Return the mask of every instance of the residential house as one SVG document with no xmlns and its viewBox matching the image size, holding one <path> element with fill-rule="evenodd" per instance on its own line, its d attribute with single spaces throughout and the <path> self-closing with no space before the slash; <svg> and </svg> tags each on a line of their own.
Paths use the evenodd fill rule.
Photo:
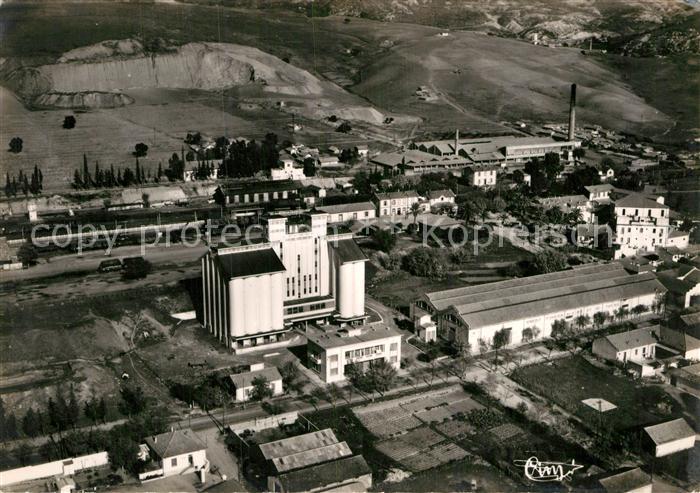
<svg viewBox="0 0 700 493">
<path fill-rule="evenodd" d="M 319 156 L 318 161 L 318 165 L 323 169 L 327 168 L 340 167 L 344 166 L 344 164 L 340 162 L 337 155 L 325 155 L 323 156 Z"/>
<path fill-rule="evenodd" d="M 682 417 L 674 420 L 643 428 L 652 446 L 654 457 L 661 457 L 673 454 L 682 451 L 692 449 L 695 445 L 696 433 Z"/>
<path fill-rule="evenodd" d="M 414 191 L 399 191 L 397 192 L 376 193 L 374 197 L 374 202 L 376 206 L 378 217 L 395 216 L 408 216 L 411 212 L 412 204 L 419 203 L 420 199 L 419 195 Z"/>
<path fill-rule="evenodd" d="M 700 304 L 700 269 L 691 265 L 681 264 L 678 268 L 666 270 L 658 273 L 658 279 L 669 291 L 668 301 L 673 305 L 681 309 L 690 307 L 692 305 Z"/>
<path fill-rule="evenodd" d="M 663 195 L 654 199 L 644 195 L 633 193 L 615 202 L 616 226 L 616 234 L 615 243 L 618 247 L 615 253 L 616 258 L 633 255 L 641 251 L 653 252 L 657 246 L 669 246 L 669 237 L 672 230 L 670 224 L 670 209 L 664 202 Z M 676 246 L 685 243 L 680 236 L 671 242 Z"/>
<path fill-rule="evenodd" d="M 639 328 L 637 329 L 608 335 L 594 340 L 592 347 L 593 354 L 609 361 L 614 361 L 623 363 L 632 362 L 641 363 L 653 359 L 655 355 L 656 346 L 658 341 L 650 328 Z"/>
<path fill-rule="evenodd" d="M 700 312 L 696 312 L 689 314 L 675 314 L 665 323 L 660 327 L 660 339 L 663 344 L 678 351 L 683 358 L 694 361 L 700 361 Z"/>
<path fill-rule="evenodd" d="M 597 478 L 599 488 L 586 489 L 589 491 L 597 493 L 652 493 L 652 480 L 649 474 L 645 473 L 638 467 L 634 467 L 607 473 Z"/>
<path fill-rule="evenodd" d="M 272 180 L 301 180 L 305 178 L 303 167 L 297 164 L 293 157 L 286 153 L 281 153 L 279 157 L 279 167 L 270 170 Z"/>
<path fill-rule="evenodd" d="M 365 144 L 360 144 L 356 146 L 356 147 L 359 158 L 360 157 L 366 158 L 368 156 L 369 150 L 368 146 Z"/>
<path fill-rule="evenodd" d="M 606 203 L 610 202 L 610 193 L 615 189 L 612 185 L 606 184 L 599 185 L 592 185 L 584 187 L 586 191 L 586 193 L 588 200 L 593 201 L 600 203 Z"/>
<path fill-rule="evenodd" d="M 470 166 L 465 168 L 463 172 L 468 181 L 471 186 L 480 187 L 488 187 L 495 186 L 497 181 L 497 174 L 500 169 L 500 166 L 492 165 L 490 166 L 486 166 L 474 167 Z"/>
<path fill-rule="evenodd" d="M 376 208 L 372 202 L 357 202 L 356 203 L 352 203 L 333 205 L 327 205 L 319 207 L 318 211 L 328 213 L 328 224 L 335 224 L 353 220 L 369 220 L 376 217 Z"/>
<path fill-rule="evenodd" d="M 444 190 L 436 190 L 427 192 L 426 197 L 430 210 L 434 207 L 444 207 L 442 206 L 454 207 L 456 195 L 451 190 L 448 189 Z"/>
<path fill-rule="evenodd" d="M 210 465 L 207 459 L 207 446 L 191 429 L 179 430 L 172 429 L 168 432 L 147 437 L 146 443 L 141 445 L 140 457 L 144 460 L 152 459 L 153 465 L 139 475 L 139 479 L 144 480 L 198 472 L 203 483 L 205 479 L 205 474 Z"/>
<path fill-rule="evenodd" d="M 671 375 L 671 383 L 678 388 L 695 396 L 700 398 L 700 362 L 692 365 L 672 370 Z"/>
<path fill-rule="evenodd" d="M 272 393 L 272 396 L 278 396 L 283 394 L 283 384 L 281 375 L 276 367 L 268 367 L 270 368 L 251 369 L 251 371 L 237 374 L 233 374 L 229 376 L 233 388 L 235 393 L 235 402 L 244 402 L 250 400 L 254 389 L 254 381 L 261 378 L 265 380 Z"/>
<path fill-rule="evenodd" d="M 569 195 L 567 196 L 560 196 L 541 198 L 538 199 L 538 203 L 545 209 L 557 208 L 564 214 L 569 214 L 575 211 L 579 211 L 582 223 L 589 223 L 594 222 L 594 210 L 590 201 L 584 195 Z"/>
<path fill-rule="evenodd" d="M 615 174 L 614 169 L 609 166 L 605 166 L 598 169 L 598 173 L 599 177 L 602 182 L 608 182 L 614 180 Z"/>
</svg>

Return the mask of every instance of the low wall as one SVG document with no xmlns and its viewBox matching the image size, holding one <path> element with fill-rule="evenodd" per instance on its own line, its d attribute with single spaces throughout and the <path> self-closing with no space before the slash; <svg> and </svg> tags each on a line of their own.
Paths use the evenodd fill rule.
<svg viewBox="0 0 700 493">
<path fill-rule="evenodd" d="M 246 430 L 259 431 L 276 427 L 282 424 L 292 424 L 298 419 L 298 415 L 297 411 L 290 411 L 290 412 L 268 416 L 230 425 L 229 429 L 236 434 L 240 433 Z"/>
<path fill-rule="evenodd" d="M 109 464 L 108 456 L 107 452 L 98 452 L 98 453 L 46 463 L 32 466 L 28 466 L 0 472 L 0 487 L 32 480 L 55 476 L 69 476 L 81 470 L 102 466 Z"/>
</svg>

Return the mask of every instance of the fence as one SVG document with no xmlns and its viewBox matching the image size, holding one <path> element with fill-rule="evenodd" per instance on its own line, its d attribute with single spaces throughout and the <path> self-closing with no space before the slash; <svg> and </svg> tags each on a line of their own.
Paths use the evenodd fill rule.
<svg viewBox="0 0 700 493">
<path fill-rule="evenodd" d="M 230 425 L 229 428 L 233 433 L 237 434 L 246 430 L 257 431 L 276 427 L 285 424 L 292 424 L 297 421 L 298 415 L 297 411 L 290 411 L 290 412 L 268 416 Z"/>
<path fill-rule="evenodd" d="M 70 476 L 82 470 L 107 465 L 109 462 L 107 452 L 99 452 L 93 454 L 46 463 L 32 466 L 28 466 L 0 472 L 0 487 L 37 479 L 55 476 Z"/>
</svg>

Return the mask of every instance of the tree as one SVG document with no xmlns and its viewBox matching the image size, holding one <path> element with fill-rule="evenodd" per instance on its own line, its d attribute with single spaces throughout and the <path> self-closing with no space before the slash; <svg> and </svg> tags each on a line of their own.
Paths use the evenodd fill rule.
<svg viewBox="0 0 700 493">
<path fill-rule="evenodd" d="M 587 326 L 590 324 L 590 317 L 587 315 L 582 315 L 584 314 L 577 316 L 575 319 L 575 323 L 580 331 L 581 331 Z"/>
<path fill-rule="evenodd" d="M 137 143 L 135 146 L 135 151 L 134 149 L 133 155 L 136 157 L 144 157 L 146 156 L 148 151 L 148 147 L 146 144 L 142 143 Z"/>
<path fill-rule="evenodd" d="M 316 166 L 315 159 L 311 157 L 309 157 L 304 160 L 303 167 L 303 172 L 306 177 L 312 177 L 316 175 Z"/>
<path fill-rule="evenodd" d="M 379 249 L 389 254 L 396 244 L 397 239 L 395 234 L 389 230 L 377 229 L 372 232 L 372 237 L 375 244 Z"/>
<path fill-rule="evenodd" d="M 10 140 L 9 145 L 9 151 L 13 153 L 18 153 L 22 152 L 23 148 L 23 140 L 19 137 L 14 137 Z"/>
<path fill-rule="evenodd" d="M 352 129 L 351 125 L 347 122 L 342 122 L 336 129 L 337 132 L 346 133 L 350 132 Z"/>
<path fill-rule="evenodd" d="M 625 306 L 621 306 L 616 310 L 615 311 L 615 316 L 618 321 L 618 322 L 622 322 L 629 315 L 629 311 L 627 307 Z"/>
<path fill-rule="evenodd" d="M 25 414 L 22 420 L 22 429 L 25 435 L 30 437 L 34 437 L 40 435 L 42 426 L 41 421 L 41 417 L 32 409 L 34 408 L 29 408 Z"/>
<path fill-rule="evenodd" d="M 119 428 L 114 428 L 110 434 L 110 439 L 107 443 L 107 450 L 111 467 L 115 470 L 122 468 L 130 471 L 135 468 L 138 460 L 139 445 L 132 437 L 125 433 Z"/>
<path fill-rule="evenodd" d="M 634 316 L 638 317 L 650 310 L 649 309 L 646 305 L 642 304 L 637 304 L 639 305 L 634 306 L 631 311 Z"/>
<path fill-rule="evenodd" d="M 144 278 L 151 272 L 152 264 L 142 257 L 124 258 L 124 270 L 122 275 L 126 279 L 137 279 Z"/>
<path fill-rule="evenodd" d="M 414 202 L 411 206 L 411 213 L 413 216 L 413 224 L 415 225 L 417 221 L 417 216 L 420 214 L 421 208 L 420 204 L 418 202 Z"/>
<path fill-rule="evenodd" d="M 338 401 L 345 398 L 345 391 L 339 386 L 335 383 L 331 383 L 327 388 L 327 396 L 328 400 L 335 409 L 337 402 Z"/>
<path fill-rule="evenodd" d="M 410 273 L 416 276 L 434 278 L 443 278 L 446 272 L 446 266 L 441 254 L 438 250 L 427 247 L 420 247 L 410 251 L 408 254 L 403 257 L 403 268 Z"/>
<path fill-rule="evenodd" d="M 133 388 L 126 386 L 120 390 L 121 397 L 121 401 L 119 404 L 119 409 L 121 413 L 128 416 L 137 415 L 145 411 L 147 406 L 146 398 L 141 388 L 139 387 Z"/>
<path fill-rule="evenodd" d="M 499 350 L 506 346 L 510 343 L 510 331 L 503 329 L 495 332 L 495 333 L 492 339 L 491 346 L 495 352 L 495 357 L 496 365 L 498 365 L 498 354 Z"/>
<path fill-rule="evenodd" d="M 261 401 L 268 398 L 272 397 L 273 391 L 268 381 L 265 377 L 261 376 L 256 376 L 252 381 L 252 390 L 250 394 L 251 400 L 257 401 Z"/>
<path fill-rule="evenodd" d="M 26 443 L 22 443 L 12 451 L 14 456 L 21 466 L 25 466 L 28 465 L 32 455 L 33 449 Z"/>
<path fill-rule="evenodd" d="M 96 410 L 95 412 L 96 418 L 105 423 L 106 421 L 107 410 L 106 403 L 103 396 L 97 404 Z"/>
<path fill-rule="evenodd" d="M 38 252 L 36 248 L 30 243 L 23 243 L 19 248 L 17 252 L 17 256 L 20 261 L 23 265 L 27 266 L 34 265 L 38 258 Z"/>
<path fill-rule="evenodd" d="M 593 314 L 593 322 L 597 329 L 600 329 L 606 322 L 608 318 L 608 316 L 607 312 L 604 312 L 600 311 Z"/>
<path fill-rule="evenodd" d="M 559 252 L 552 250 L 543 250 L 535 255 L 535 257 L 532 263 L 532 267 L 535 273 L 542 274 L 564 270 L 568 267 L 566 256 Z"/>
<path fill-rule="evenodd" d="M 586 151 L 585 153 L 585 149 L 581 147 L 578 147 L 573 150 L 573 154 L 574 158 L 579 159 L 585 157 Z"/>
<path fill-rule="evenodd" d="M 289 389 L 296 388 L 299 375 L 299 369 L 293 361 L 288 361 L 279 368 L 280 375 L 282 376 L 282 381 L 284 388 Z"/>
<path fill-rule="evenodd" d="M 76 118 L 72 115 L 68 115 L 70 116 L 65 116 L 64 119 L 62 126 L 65 129 L 72 129 L 75 127 L 76 123 Z"/>
<path fill-rule="evenodd" d="M 522 334 L 522 338 L 523 342 L 530 342 L 535 339 L 534 338 L 533 329 L 532 327 L 527 327 L 523 330 Z"/>
<path fill-rule="evenodd" d="M 550 183 L 550 184 L 555 181 L 558 175 L 564 168 L 561 162 L 559 154 L 554 152 L 550 152 L 545 154 L 544 159 L 544 170 Z"/>
<path fill-rule="evenodd" d="M 565 320 L 559 319 L 552 322 L 551 331 L 551 338 L 560 343 L 569 336 L 569 329 L 568 325 Z"/>
<path fill-rule="evenodd" d="M 80 416 L 80 409 L 77 397 L 75 393 L 75 388 L 71 385 L 67 407 L 67 420 L 70 425 L 75 428 L 79 420 Z"/>
</svg>

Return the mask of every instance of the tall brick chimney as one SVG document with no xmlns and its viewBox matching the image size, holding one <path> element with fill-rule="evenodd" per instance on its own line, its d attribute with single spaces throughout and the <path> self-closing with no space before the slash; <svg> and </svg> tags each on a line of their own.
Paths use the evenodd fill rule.
<svg viewBox="0 0 700 493">
<path fill-rule="evenodd" d="M 569 141 L 573 141 L 575 138 L 575 121 L 576 99 L 576 84 L 571 84 L 570 109 L 569 116 L 568 139 Z"/>
</svg>

